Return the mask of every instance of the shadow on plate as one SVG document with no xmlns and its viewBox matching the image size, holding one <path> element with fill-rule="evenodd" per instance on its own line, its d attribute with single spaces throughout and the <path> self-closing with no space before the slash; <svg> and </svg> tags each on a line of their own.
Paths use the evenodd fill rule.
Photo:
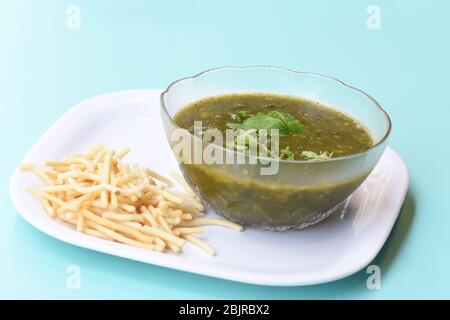
<svg viewBox="0 0 450 320">
<path fill-rule="evenodd" d="M 415 213 L 415 200 L 412 192 L 408 190 L 398 218 L 389 237 L 375 259 L 370 263 L 380 266 L 382 273 L 383 274 L 387 273 L 391 264 L 400 250 L 403 243 L 408 235 L 412 225 Z"/>
</svg>

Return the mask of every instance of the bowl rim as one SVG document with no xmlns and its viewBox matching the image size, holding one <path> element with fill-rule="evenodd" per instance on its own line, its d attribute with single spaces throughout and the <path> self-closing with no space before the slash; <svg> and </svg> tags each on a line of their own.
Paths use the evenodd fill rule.
<svg viewBox="0 0 450 320">
<path fill-rule="evenodd" d="M 161 108 L 168 118 L 172 125 L 179 129 L 183 129 L 176 123 L 174 121 L 171 115 L 170 115 L 164 102 L 164 98 L 173 86 L 181 82 L 198 78 L 206 74 L 222 70 L 262 69 L 273 69 L 295 74 L 318 77 L 334 81 L 337 84 L 350 89 L 356 93 L 361 95 L 370 101 L 383 115 L 387 124 L 387 128 L 382 138 L 376 143 L 366 150 L 352 154 L 318 161 L 304 160 L 292 160 L 276 159 L 259 156 L 254 156 L 258 159 L 271 159 L 271 162 L 275 160 L 281 163 L 318 163 L 316 164 L 350 159 L 360 157 L 375 149 L 384 143 L 390 135 L 392 128 L 392 123 L 388 114 L 375 99 L 365 92 L 342 81 L 334 77 L 313 72 L 298 71 L 283 67 L 268 65 L 251 65 L 247 66 L 227 66 L 211 68 L 203 71 L 192 76 L 189 76 L 178 79 L 170 83 L 160 96 L 160 102 Z M 221 149 L 222 149 L 226 152 L 240 153 L 240 151 L 233 150 L 226 148 L 223 146 L 216 146 Z M 190 135 L 195 137 L 193 134 L 189 133 Z"/>
</svg>

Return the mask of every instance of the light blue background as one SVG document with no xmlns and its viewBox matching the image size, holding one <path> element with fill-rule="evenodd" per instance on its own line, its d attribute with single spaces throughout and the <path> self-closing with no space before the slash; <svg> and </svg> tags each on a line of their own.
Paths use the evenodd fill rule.
<svg viewBox="0 0 450 320">
<path fill-rule="evenodd" d="M 1 1 L 0 10 L 0 128 L 0 298 L 290 298 L 295 299 L 318 298 L 450 298 L 450 213 L 448 207 L 450 171 L 448 166 L 450 129 L 450 1 L 349 0 L 343 1 L 247 1 L 237 0 L 215 1 L 202 0 L 190 1 L 90 1 L 84 0 L 62 1 L 14 1 Z M 365 284 L 367 276 L 364 270 L 346 279 L 318 286 L 285 288 L 245 285 L 166 269 L 101 254 L 62 243 L 34 229 L 20 217 L 10 202 L 8 188 L 10 175 L 26 153 L 45 130 L 75 103 L 92 96 L 111 91 L 133 88 L 165 87 L 173 80 L 216 66 L 267 64 L 332 75 L 368 92 L 382 104 L 392 117 L 394 128 L 390 144 L 405 159 L 411 174 L 411 185 L 401 214 L 387 243 L 374 262 L 382 268 L 382 290 L 368 290 Z M 66 28 L 66 7 L 76 3 L 81 9 L 81 30 L 71 31 Z M 81 290 L 67 290 L 66 285 L 66 268 L 72 264 L 81 266 Z M 380 5 L 382 29 L 370 30 L 366 27 L 367 7 L 372 4 Z"/>
</svg>

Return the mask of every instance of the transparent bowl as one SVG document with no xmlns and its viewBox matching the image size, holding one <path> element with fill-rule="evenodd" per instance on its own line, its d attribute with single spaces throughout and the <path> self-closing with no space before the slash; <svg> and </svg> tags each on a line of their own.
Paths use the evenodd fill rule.
<svg viewBox="0 0 450 320">
<path fill-rule="evenodd" d="M 300 229 L 314 224 L 333 214 L 365 179 L 375 166 L 384 151 L 391 128 L 391 123 L 388 115 L 375 100 L 365 93 L 336 79 L 318 74 L 293 71 L 277 67 L 265 66 L 254 66 L 250 67 L 226 67 L 209 70 L 192 77 L 184 78 L 174 82 L 161 94 L 161 114 L 167 137 L 185 178 L 208 205 L 218 213 L 233 221 L 249 226 L 281 231 L 292 229 Z M 206 163 L 193 160 L 195 152 L 180 152 L 180 137 L 189 142 L 188 146 L 206 147 L 200 138 L 179 127 L 173 120 L 173 116 L 182 108 L 195 101 L 208 97 L 224 94 L 262 92 L 301 97 L 316 101 L 345 113 L 358 120 L 367 127 L 374 141 L 374 145 L 366 151 L 348 156 L 333 158 L 323 161 L 285 160 L 275 160 L 278 167 L 276 174 L 261 174 L 269 166 L 260 159 L 256 164 L 234 162 L 230 164 Z M 215 151 L 224 153 L 224 160 L 226 156 L 238 157 L 237 152 L 214 144 Z"/>
</svg>

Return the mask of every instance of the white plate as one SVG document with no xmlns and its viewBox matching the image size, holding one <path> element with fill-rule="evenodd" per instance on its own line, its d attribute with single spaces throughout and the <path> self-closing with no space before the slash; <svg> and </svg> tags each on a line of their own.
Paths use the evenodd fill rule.
<svg viewBox="0 0 450 320">
<path fill-rule="evenodd" d="M 318 225 L 302 230 L 282 233 L 251 229 L 241 233 L 218 227 L 209 227 L 203 236 L 218 252 L 217 257 L 211 257 L 190 244 L 186 244 L 183 253 L 178 255 L 152 252 L 84 235 L 48 217 L 37 198 L 24 191 L 26 186 L 38 186 L 42 184 L 34 175 L 16 171 L 11 179 L 10 191 L 13 202 L 18 211 L 27 221 L 38 229 L 58 239 L 79 246 L 134 260 L 210 276 L 254 284 L 290 286 L 323 283 L 348 276 L 368 265 L 378 253 L 388 236 L 398 216 L 408 185 L 408 173 L 404 163 L 394 151 L 388 148 L 374 171 L 364 183 L 351 197 L 345 212 L 333 216 Z M 111 148 L 118 149 L 129 146 L 132 150 L 127 161 L 142 163 L 164 174 L 178 168 L 166 141 L 160 119 L 159 102 L 160 90 L 131 90 L 98 96 L 76 105 L 52 126 L 34 146 L 23 161 L 41 164 L 48 159 L 59 159 L 73 151 L 84 151 L 88 144 L 102 143 Z"/>
</svg>

